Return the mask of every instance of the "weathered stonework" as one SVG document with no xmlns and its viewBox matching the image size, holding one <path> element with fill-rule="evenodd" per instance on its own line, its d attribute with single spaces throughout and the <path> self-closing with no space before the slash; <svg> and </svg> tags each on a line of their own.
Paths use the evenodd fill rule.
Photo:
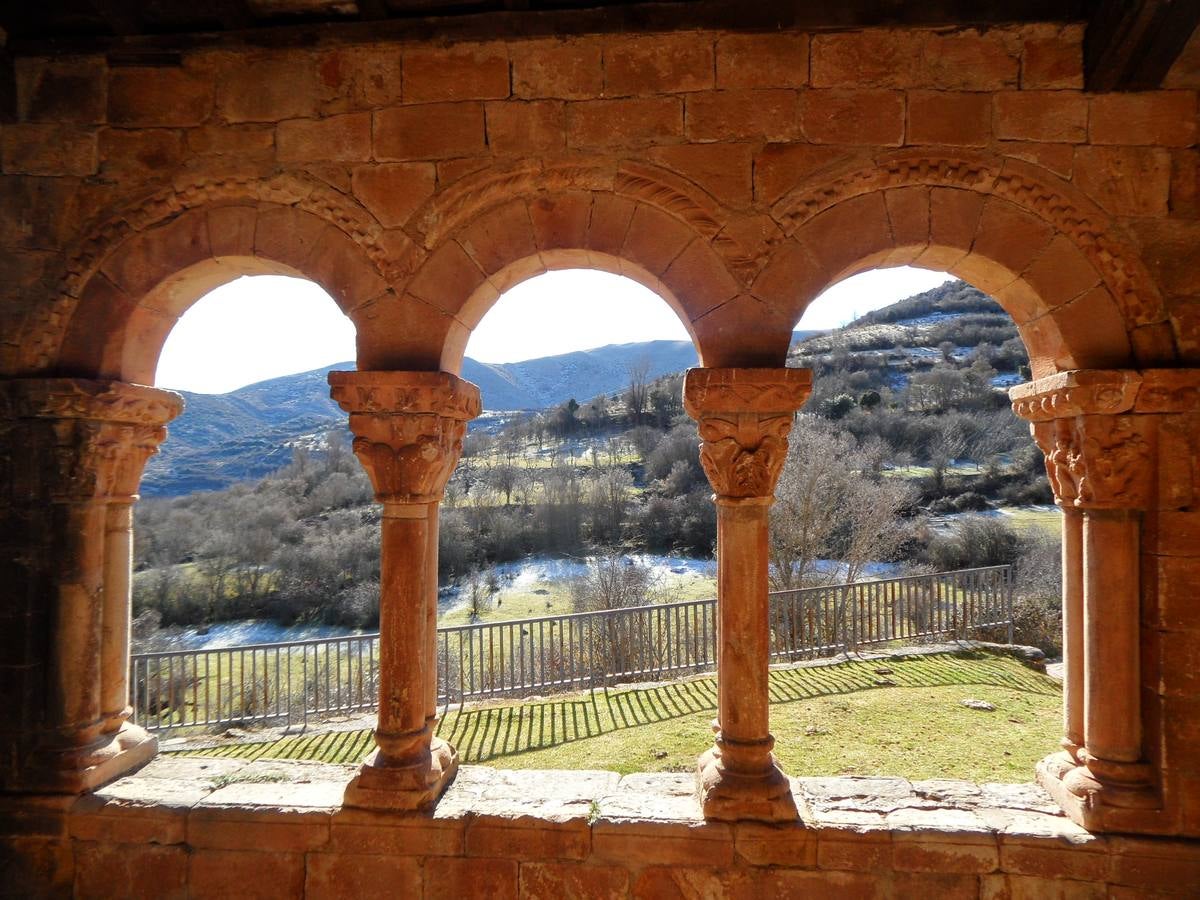
<svg viewBox="0 0 1200 900">
<path fill-rule="evenodd" d="M 767 678 L 770 644 L 768 624 L 768 509 L 787 454 L 787 439 L 795 413 L 811 393 L 812 378 L 809 369 L 689 369 L 684 381 L 684 408 L 699 424 L 701 464 L 714 489 L 718 513 L 718 716 L 714 723 L 715 745 L 698 760 L 698 790 L 705 817 L 714 820 L 790 821 L 797 816 L 787 780 L 771 753 L 775 741 L 769 732 Z"/>
<path fill-rule="evenodd" d="M 564 824 L 465 811 L 487 806 L 483 783 L 460 778 L 432 818 L 337 807 L 344 781 L 270 795 L 271 813 L 245 795 L 197 789 L 186 803 L 156 804 L 136 782 L 100 799 L 104 813 L 79 812 L 96 798 L 11 800 L 17 834 L 6 847 L 33 874 L 18 893 L 134 894 L 140 888 L 224 896 L 253 884 L 275 894 L 335 894 L 339 886 L 441 895 L 642 896 L 817 893 L 986 896 L 1194 893 L 1200 814 L 1198 727 L 1200 512 L 1195 511 L 1200 424 L 1200 312 L 1196 67 L 1187 52 L 1159 90 L 1085 93 L 1081 23 L 731 32 L 706 27 L 671 34 L 473 35 L 440 43 L 404 30 L 332 39 L 317 25 L 300 42 L 188 41 L 144 67 L 121 51 L 14 53 L 11 114 L 0 140 L 0 377 L 0 581 L 9 591 L 0 609 L 1 790 L 88 791 L 130 764 L 121 741 L 153 749 L 123 722 L 121 605 L 128 592 L 129 499 L 173 402 L 142 419 L 114 409 L 88 417 L 92 395 L 142 396 L 174 320 L 207 290 L 242 274 L 296 274 L 321 284 L 357 327 L 359 374 L 334 379 L 384 510 L 389 680 L 381 698 L 380 749 L 349 795 L 359 806 L 428 807 L 454 772 L 453 752 L 433 739 L 432 646 L 438 498 L 477 400 L 455 379 L 470 332 L 507 288 L 546 269 L 585 266 L 628 275 L 658 293 L 685 323 L 708 373 L 688 379 L 721 516 L 722 612 L 725 616 L 720 741 L 701 766 L 705 808 L 717 820 L 801 818 L 805 826 L 701 821 L 687 785 L 630 776 L 590 823 L 572 806 Z M 763 685 L 762 544 L 767 504 L 804 386 L 779 372 L 802 311 L 827 285 L 865 268 L 906 264 L 952 272 L 995 296 L 1019 326 L 1037 382 L 1015 398 L 1044 451 L 1064 520 L 1065 751 L 1042 766 L 1056 799 L 1089 829 L 1183 836 L 1178 842 L 1094 837 L 1016 816 L 984 786 L 955 787 L 981 804 L 901 799 L 902 808 L 875 813 L 907 789 L 872 780 L 873 801 L 839 808 L 837 782 L 790 792 L 771 760 Z M 712 370 L 776 372 L 747 391 Z M 113 37 L 135 57 L 152 45 Z"/>
<path fill-rule="evenodd" d="M 435 737 L 437 684 L 437 506 L 461 452 L 467 422 L 481 412 L 479 388 L 445 372 L 339 372 L 330 372 L 331 395 L 350 416 L 354 451 L 368 472 L 383 510 L 381 541 L 380 609 L 379 722 L 374 734 L 377 747 L 347 790 L 346 804 L 371 808 L 418 810 L 431 807 L 453 778 L 458 766 L 456 751 L 446 741 Z"/>
</svg>

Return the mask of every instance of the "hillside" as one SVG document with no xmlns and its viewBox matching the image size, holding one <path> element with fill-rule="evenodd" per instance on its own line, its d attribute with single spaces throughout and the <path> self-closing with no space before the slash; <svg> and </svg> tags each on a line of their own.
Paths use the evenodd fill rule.
<svg viewBox="0 0 1200 900">
<path fill-rule="evenodd" d="M 239 481 L 260 477 L 287 463 L 295 446 L 318 447 L 328 429 L 346 426 L 346 417 L 329 397 L 325 368 L 253 384 L 223 395 L 185 393 L 186 411 L 170 428 L 170 438 L 148 465 L 141 489 L 145 496 L 164 496 L 219 489 Z M 481 388 L 485 411 L 544 409 L 574 397 L 581 400 L 622 390 L 628 384 L 631 369 L 644 365 L 650 380 L 697 364 L 696 352 L 689 341 L 656 341 L 615 345 L 507 364 L 486 364 L 467 358 L 461 375 Z M 341 363 L 329 368 L 350 369 L 354 363 Z"/>
</svg>

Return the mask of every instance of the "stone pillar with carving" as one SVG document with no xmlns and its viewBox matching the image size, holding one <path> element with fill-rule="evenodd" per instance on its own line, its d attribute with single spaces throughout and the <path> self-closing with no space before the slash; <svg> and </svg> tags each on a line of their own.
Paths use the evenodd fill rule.
<svg viewBox="0 0 1200 900">
<path fill-rule="evenodd" d="M 182 398 L 170 392 L 120 382 L 59 378 L 0 381 L 0 545 L 0 582 L 7 592 L 0 613 L 0 629 L 6 636 L 0 668 L 0 689 L 4 710 L 0 728 L 3 758 L 0 768 L 0 789 L 73 793 L 91 789 L 151 759 L 158 746 L 154 738 L 128 720 L 131 529 L 130 512 L 144 464 L 166 435 L 165 425 L 182 410 Z"/>
<path fill-rule="evenodd" d="M 378 809 L 419 810 L 434 804 L 457 770 L 457 754 L 448 743 L 434 736 L 436 695 L 437 511 L 446 484 L 460 456 L 467 422 L 481 412 L 479 388 L 446 372 L 330 372 L 331 395 L 350 416 L 354 452 L 371 477 L 377 500 L 383 504 L 381 543 L 380 603 L 379 708 L 375 748 L 346 792 L 346 804 Z"/>
<path fill-rule="evenodd" d="M 697 369 L 688 370 L 684 385 L 684 408 L 698 423 L 701 442 L 700 461 L 713 488 L 717 510 L 718 619 L 717 650 L 718 712 L 714 747 L 701 756 L 698 765 L 698 789 L 705 816 L 716 820 L 788 821 L 798 816 L 788 780 L 775 762 L 769 725 L 768 511 L 786 455 L 794 415 L 811 392 L 811 371 L 803 369 Z"/>
<path fill-rule="evenodd" d="M 1064 751 L 1041 762 L 1037 776 L 1074 820 L 1092 830 L 1153 830 L 1153 819 L 1162 803 L 1160 778 L 1149 750 L 1156 742 L 1145 734 L 1142 611 L 1156 599 L 1144 593 L 1142 579 L 1142 532 L 1145 513 L 1191 504 L 1191 452 L 1175 446 L 1169 423 L 1195 401 L 1195 384 L 1190 392 L 1178 390 L 1181 380 L 1196 382 L 1192 373 L 1171 371 L 1085 370 L 1059 373 L 1010 390 L 1015 413 L 1030 421 L 1034 437 L 1045 456 L 1047 472 L 1056 500 L 1063 509 Z"/>
</svg>

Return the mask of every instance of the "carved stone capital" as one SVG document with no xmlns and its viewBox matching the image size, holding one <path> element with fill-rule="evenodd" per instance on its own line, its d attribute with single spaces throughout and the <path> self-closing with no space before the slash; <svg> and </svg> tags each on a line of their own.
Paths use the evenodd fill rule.
<svg viewBox="0 0 1200 900">
<path fill-rule="evenodd" d="M 7 421 L 6 442 L 11 444 L 12 485 L 34 492 L 41 483 L 53 499 L 78 501 L 129 496 L 135 495 L 145 463 L 166 437 L 166 424 L 182 412 L 183 398 L 175 392 L 119 382 L 64 378 L 46 379 L 20 379 L 0 382 L 0 416 Z M 23 477 L 14 477 L 18 467 Z"/>
<path fill-rule="evenodd" d="M 700 458 L 703 469 L 719 499 L 735 500 L 771 498 L 787 454 L 787 439 L 794 415 L 811 393 L 811 370 L 790 368 L 766 369 L 728 369 L 694 368 L 687 372 L 684 384 L 684 407 L 698 423 L 701 440 Z"/>
<path fill-rule="evenodd" d="M 439 500 L 460 455 L 467 422 L 482 412 L 478 387 L 446 372 L 336 372 L 328 373 L 332 397 L 350 416 L 354 452 L 370 476 L 379 502 L 422 503 Z"/>
<path fill-rule="evenodd" d="M 1013 410 L 1017 415 L 1031 422 L 1042 422 L 1089 414 L 1117 414 L 1132 410 L 1142 382 L 1142 376 L 1133 370 L 1078 370 L 1058 373 L 1010 389 L 1009 394 Z"/>
<path fill-rule="evenodd" d="M 1088 415 L 1032 423 L 1031 430 L 1044 455 L 1048 477 L 1057 500 L 1063 506 L 1099 509 L 1145 509 L 1152 501 L 1151 493 L 1155 481 L 1151 423 L 1143 416 L 1122 414 L 1118 415 Z"/>
</svg>

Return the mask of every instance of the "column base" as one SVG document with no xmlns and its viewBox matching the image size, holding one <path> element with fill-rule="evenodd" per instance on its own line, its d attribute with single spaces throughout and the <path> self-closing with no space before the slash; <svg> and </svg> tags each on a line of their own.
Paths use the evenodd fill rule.
<svg viewBox="0 0 1200 900">
<path fill-rule="evenodd" d="M 452 781 L 458 769 L 458 756 L 456 750 L 443 739 L 433 738 L 428 753 L 416 761 L 397 765 L 388 762 L 379 749 L 372 752 L 364 762 L 359 774 L 347 786 L 343 801 L 345 806 L 369 809 L 404 812 L 418 812 L 432 808 Z"/>
<path fill-rule="evenodd" d="M 143 766 L 157 754 L 158 739 L 139 726 L 127 722 L 116 732 L 102 735 L 89 746 L 82 748 L 37 750 L 26 772 L 22 774 L 13 789 L 22 792 L 77 794 L 92 791 Z"/>
<path fill-rule="evenodd" d="M 733 771 L 725 766 L 719 747 L 713 747 L 699 757 L 697 769 L 697 781 L 698 795 L 705 818 L 714 821 L 743 821 L 786 822 L 796 820 L 799 816 L 789 780 L 776 763 L 773 755 L 768 755 L 769 767 L 759 772 L 747 773 Z"/>
<path fill-rule="evenodd" d="M 1127 767 L 1127 779 L 1120 781 L 1101 775 L 1085 766 L 1077 764 L 1068 752 L 1059 752 L 1044 759 L 1037 765 L 1037 782 L 1044 787 L 1072 821 L 1091 832 L 1119 832 L 1156 833 L 1169 829 L 1170 825 L 1161 819 L 1162 799 L 1152 779 L 1152 771 L 1147 764 L 1132 764 Z M 1103 766 L 1099 761 L 1094 761 L 1098 769 Z M 1079 753 L 1086 758 L 1086 750 Z"/>
</svg>

